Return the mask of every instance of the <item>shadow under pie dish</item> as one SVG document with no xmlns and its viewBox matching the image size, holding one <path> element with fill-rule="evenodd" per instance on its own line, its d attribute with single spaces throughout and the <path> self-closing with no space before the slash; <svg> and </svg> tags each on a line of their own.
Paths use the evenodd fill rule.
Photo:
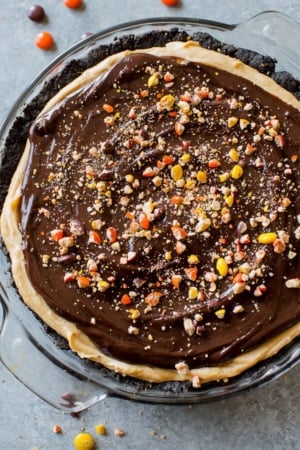
<svg viewBox="0 0 300 450">
<path fill-rule="evenodd" d="M 164 45 L 154 46 L 162 37 L 151 33 L 152 45 L 139 46 L 109 55 L 67 85 L 52 98 L 30 127 L 28 142 L 9 189 L 2 212 L 1 232 L 10 255 L 14 280 L 23 300 L 48 325 L 67 340 L 71 349 L 82 357 L 98 362 L 114 372 L 151 383 L 189 382 L 194 390 L 207 383 L 235 377 L 263 360 L 272 356 L 295 339 L 299 333 L 299 203 L 297 192 L 299 181 L 299 100 L 269 77 L 270 57 L 258 59 L 263 74 L 240 61 L 227 55 L 220 51 L 208 50 L 183 33 L 164 33 Z"/>
</svg>

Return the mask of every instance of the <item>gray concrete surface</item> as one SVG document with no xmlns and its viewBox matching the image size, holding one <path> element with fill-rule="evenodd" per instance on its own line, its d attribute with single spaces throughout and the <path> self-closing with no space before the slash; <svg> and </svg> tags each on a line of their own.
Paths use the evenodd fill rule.
<svg viewBox="0 0 300 450">
<path fill-rule="evenodd" d="M 0 450 L 68 450 L 73 448 L 72 442 L 75 435 L 83 429 L 91 432 L 97 440 L 97 449 L 142 450 L 153 448 L 160 450 L 224 450 L 287 450 L 300 448 L 300 366 L 293 369 L 288 374 L 266 386 L 256 389 L 241 396 L 204 405 L 184 406 L 169 406 L 144 404 L 113 398 L 109 398 L 85 411 L 77 419 L 48 405 L 24 387 L 0 364 Z M 164 6 L 160 0 L 86 0 L 83 8 L 78 11 L 66 10 L 62 0 L 38 0 L 34 2 L 27 0 L 0 0 L 0 120 L 2 121 L 22 91 L 50 61 L 77 41 L 84 32 L 96 32 L 119 23 L 142 18 L 171 16 L 184 17 L 198 17 L 230 23 L 240 22 L 264 10 L 278 10 L 293 17 L 300 23 L 300 11 L 299 0 L 260 0 L 242 1 L 182 0 L 180 7 L 171 9 Z M 53 50 L 46 52 L 36 49 L 33 42 L 36 33 L 43 29 L 51 30 L 57 43 Z M 44 5 L 47 15 L 46 23 L 38 24 L 28 21 L 25 10 L 33 3 Z M 94 425 L 105 422 L 109 434 L 103 437 L 95 435 Z M 114 428 L 122 428 L 125 432 L 124 437 L 115 437 Z M 62 427 L 62 434 L 54 434 L 52 430 L 56 423 Z"/>
</svg>

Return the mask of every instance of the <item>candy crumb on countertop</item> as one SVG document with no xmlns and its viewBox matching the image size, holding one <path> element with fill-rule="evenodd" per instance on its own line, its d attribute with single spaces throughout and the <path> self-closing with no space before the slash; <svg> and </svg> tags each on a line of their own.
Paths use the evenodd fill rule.
<svg viewBox="0 0 300 450">
<path fill-rule="evenodd" d="M 107 434 L 107 430 L 105 425 L 103 424 L 99 424 L 95 426 L 95 430 L 99 435 L 103 435 Z"/>
<path fill-rule="evenodd" d="M 57 424 L 53 426 L 53 433 L 54 433 L 58 434 L 62 432 L 62 429 L 60 425 Z"/>
<path fill-rule="evenodd" d="M 123 430 L 119 428 L 115 428 L 114 433 L 114 435 L 119 437 L 123 437 L 125 434 L 124 430 Z"/>
</svg>

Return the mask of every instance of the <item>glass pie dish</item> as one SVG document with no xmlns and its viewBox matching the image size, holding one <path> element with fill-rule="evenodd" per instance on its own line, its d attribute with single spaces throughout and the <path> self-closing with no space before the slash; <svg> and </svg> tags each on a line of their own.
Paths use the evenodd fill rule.
<svg viewBox="0 0 300 450">
<path fill-rule="evenodd" d="M 9 261 L 3 245 L 0 249 L 0 297 L 2 308 L 0 319 L 0 357 L 3 363 L 14 376 L 35 393 L 50 404 L 62 410 L 73 412 L 81 410 L 108 396 L 117 396 L 145 402 L 178 404 L 203 402 L 227 397 L 261 385 L 280 376 L 297 364 L 300 358 L 299 337 L 272 358 L 261 363 L 229 381 L 203 385 L 200 390 L 190 390 L 188 384 L 180 381 L 174 388 L 174 383 L 151 384 L 120 376 L 87 360 L 82 360 L 67 348 L 62 340 L 51 332 L 22 302 L 11 278 Z M 268 55 L 277 60 L 276 71 L 286 70 L 296 78 L 300 79 L 300 69 L 297 64 L 299 60 L 300 52 L 297 45 L 300 37 L 300 26 L 290 18 L 279 13 L 270 11 L 262 13 L 240 24 L 230 25 L 196 19 L 174 18 L 150 19 L 125 24 L 100 32 L 77 44 L 59 57 L 39 75 L 18 100 L 0 130 L 0 164 L 4 164 L 2 156 L 11 130 L 20 119 L 26 115 L 26 107 L 34 102 L 42 92 L 67 70 L 70 63 L 75 61 L 81 68 L 81 62 L 96 50 L 117 41 L 125 36 L 139 36 L 156 31 L 162 32 L 177 29 L 191 35 L 198 32 L 207 33 L 220 41 Z"/>
</svg>

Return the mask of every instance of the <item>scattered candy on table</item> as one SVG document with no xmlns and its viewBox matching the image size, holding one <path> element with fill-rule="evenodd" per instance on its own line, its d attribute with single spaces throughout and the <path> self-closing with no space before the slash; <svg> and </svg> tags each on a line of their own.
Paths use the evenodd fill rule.
<svg viewBox="0 0 300 450">
<path fill-rule="evenodd" d="M 75 436 L 73 443 L 76 450 L 91 450 L 94 448 L 95 444 L 95 443 L 94 439 L 92 435 L 86 432 L 81 432 Z"/>
<path fill-rule="evenodd" d="M 52 34 L 48 32 L 44 31 L 42 31 L 36 35 L 35 42 L 36 46 L 41 49 L 46 50 L 48 50 L 52 48 L 54 44 L 54 40 Z"/>
<path fill-rule="evenodd" d="M 82 4 L 82 0 L 64 0 L 64 5 L 69 8 L 71 9 L 75 9 L 80 7 Z"/>
<path fill-rule="evenodd" d="M 98 433 L 100 435 L 105 435 L 107 433 L 106 426 L 103 424 L 98 424 L 100 425 L 96 425 L 95 428 L 96 433 Z"/>
<path fill-rule="evenodd" d="M 167 6 L 171 7 L 176 6 L 179 4 L 179 0 L 161 0 L 161 2 Z"/>
<path fill-rule="evenodd" d="M 93 33 L 89 32 L 84 32 L 81 36 L 81 38 L 82 40 L 87 38 L 93 35 Z"/>
<path fill-rule="evenodd" d="M 43 20 L 45 16 L 45 12 L 42 6 L 38 5 L 33 5 L 29 7 L 27 11 L 27 17 L 31 20 L 37 22 L 39 22 Z"/>
<path fill-rule="evenodd" d="M 57 425 L 54 425 L 53 429 L 53 433 L 58 434 L 62 432 L 62 429 L 60 425 L 56 424 Z"/>
</svg>

